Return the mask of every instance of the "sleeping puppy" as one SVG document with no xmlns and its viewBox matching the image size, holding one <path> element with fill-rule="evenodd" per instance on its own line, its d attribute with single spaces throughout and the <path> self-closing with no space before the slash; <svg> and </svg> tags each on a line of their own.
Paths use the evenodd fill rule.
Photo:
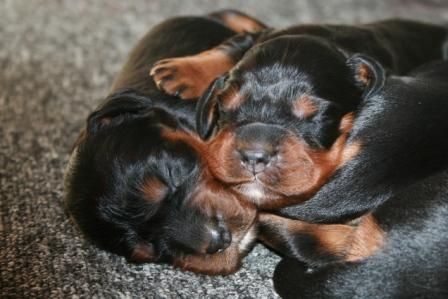
<svg viewBox="0 0 448 299">
<path fill-rule="evenodd" d="M 247 24 L 259 24 L 243 14 L 233 11 L 223 11 L 212 14 L 213 18 L 207 17 L 188 17 L 171 19 L 157 26 L 147 34 L 133 50 L 128 61 L 114 83 L 110 95 L 101 106 L 88 117 L 87 124 L 76 142 L 65 177 L 65 199 L 67 209 L 71 217 L 86 237 L 101 248 L 121 255 L 134 262 L 164 262 L 172 264 L 182 269 L 211 275 L 232 273 L 238 269 L 244 256 L 256 240 L 258 224 L 262 224 L 267 233 L 282 225 L 285 234 L 294 232 L 316 242 L 303 249 L 303 260 L 340 259 L 361 258 L 377 248 L 372 245 L 368 251 L 346 253 L 352 239 L 356 237 L 363 243 L 364 236 L 359 236 L 355 227 L 341 225 L 315 225 L 263 213 L 259 217 L 255 206 L 244 200 L 210 176 L 206 145 L 194 132 L 195 102 L 186 102 L 159 92 L 147 75 L 147 66 L 158 59 L 175 55 L 190 55 L 214 46 L 235 33 L 227 27 L 238 29 L 238 22 L 242 23 L 240 30 L 254 29 Z M 270 245 L 281 252 L 282 242 L 275 242 Z M 261 240 L 269 242 L 269 234 Z"/>
<path fill-rule="evenodd" d="M 403 73 L 427 61 L 440 58 L 447 33 L 446 28 L 410 21 L 391 20 L 358 26 L 328 25 L 308 25 L 292 27 L 284 30 L 268 30 L 261 33 L 249 33 L 237 35 L 216 48 L 194 56 L 160 60 L 150 72 L 160 88 L 171 94 L 177 94 L 184 98 L 194 97 L 218 76 L 222 75 L 211 84 L 199 101 L 197 116 L 197 129 L 201 137 L 208 140 L 210 169 L 213 175 L 262 209 L 271 210 L 303 202 L 317 192 L 327 180 L 363 150 L 361 142 L 347 143 L 354 115 L 362 99 L 381 86 L 381 81 L 374 78 L 384 75 L 368 57 L 359 53 L 367 54 L 381 62 L 384 67 L 395 73 Z M 316 220 L 313 216 L 304 220 Z"/>
<path fill-rule="evenodd" d="M 321 222 L 333 222 L 352 218 L 368 211 L 385 232 L 384 244 L 380 252 L 361 263 L 346 263 L 309 271 L 308 266 L 291 259 L 285 259 L 278 265 L 274 275 L 275 289 L 284 298 L 446 298 L 448 294 L 448 276 L 446 243 L 448 245 L 448 203 L 447 196 L 448 142 L 446 135 L 448 128 L 448 61 L 427 64 L 404 77 L 391 76 L 376 89 L 370 91 L 370 96 L 365 98 L 356 116 L 348 143 L 356 142 L 360 144 L 359 154 L 338 171 L 311 199 L 300 205 L 282 210 L 290 216 Z M 384 76 L 375 79 L 384 82 Z"/>
<path fill-rule="evenodd" d="M 168 262 L 186 270 L 209 274 L 228 274 L 238 269 L 241 259 L 255 240 L 257 211 L 213 179 L 202 156 L 206 147 L 194 131 L 194 119 L 195 103 L 182 101 L 159 92 L 147 75 L 148 65 L 165 57 L 194 54 L 216 45 L 235 34 L 219 17 L 219 12 L 210 17 L 196 17 L 174 18 L 155 27 L 135 47 L 113 86 L 110 95 L 101 106 L 88 117 L 87 124 L 77 141 L 70 160 L 65 177 L 66 207 L 71 217 L 85 235 L 101 248 L 124 256 L 133 262 Z"/>
</svg>

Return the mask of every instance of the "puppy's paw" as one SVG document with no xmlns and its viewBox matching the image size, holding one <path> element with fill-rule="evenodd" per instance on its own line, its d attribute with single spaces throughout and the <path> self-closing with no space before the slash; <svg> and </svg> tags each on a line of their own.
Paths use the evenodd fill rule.
<svg viewBox="0 0 448 299">
<path fill-rule="evenodd" d="M 172 58 L 162 60 L 155 63 L 150 72 L 150 75 L 153 79 L 159 89 L 170 95 L 177 96 L 183 99 L 191 99 L 198 98 L 207 87 L 209 85 L 204 82 L 206 75 L 198 59 L 193 56 L 188 57 Z"/>
<path fill-rule="evenodd" d="M 218 77 L 228 71 L 233 67 L 234 63 L 231 57 L 224 52 L 218 49 L 213 49 L 191 56 L 176 58 L 170 58 L 161 60 L 155 63 L 150 72 L 150 76 L 152 76 L 158 88 L 166 92 L 167 94 L 177 96 L 183 99 L 194 99 L 200 97 L 211 83 Z"/>
</svg>

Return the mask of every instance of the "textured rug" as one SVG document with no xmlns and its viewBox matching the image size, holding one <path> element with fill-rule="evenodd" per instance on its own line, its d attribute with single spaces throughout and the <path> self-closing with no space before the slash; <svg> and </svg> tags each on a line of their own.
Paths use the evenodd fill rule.
<svg viewBox="0 0 448 299">
<path fill-rule="evenodd" d="M 272 286 L 272 272 L 280 258 L 260 245 L 253 250 L 238 273 L 227 277 L 207 277 L 179 271 L 166 266 L 148 264 L 139 266 L 127 264 L 122 258 L 99 250 L 87 243 L 64 216 L 62 205 L 62 176 L 70 147 L 89 113 L 105 95 L 114 77 L 132 46 L 152 26 L 168 17 L 178 15 L 199 14 L 226 7 L 237 8 L 259 17 L 267 24 L 278 26 L 302 22 L 339 22 L 354 23 L 398 16 L 448 24 L 448 7 L 445 0 L 370 1 L 345 0 L 273 1 L 264 0 L 212 1 L 200 0 L 190 1 L 148 0 L 124 1 L 116 0 L 78 1 L 62 0 L 0 0 L 0 298 L 277 298 Z"/>
</svg>

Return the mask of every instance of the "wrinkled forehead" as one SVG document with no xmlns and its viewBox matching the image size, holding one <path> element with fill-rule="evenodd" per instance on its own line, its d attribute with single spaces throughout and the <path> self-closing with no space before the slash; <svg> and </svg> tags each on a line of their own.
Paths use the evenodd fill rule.
<svg viewBox="0 0 448 299">
<path fill-rule="evenodd" d="M 310 95 L 314 92 L 308 75 L 289 65 L 282 65 L 278 63 L 273 63 L 272 65 L 255 67 L 249 70 L 239 70 L 234 74 L 230 75 L 227 86 L 219 99 L 223 112 L 222 116 L 231 122 L 245 121 L 246 122 L 256 121 L 263 122 L 272 122 L 279 118 L 283 118 L 287 119 L 294 116 L 294 108 L 303 96 Z"/>
<path fill-rule="evenodd" d="M 294 66 L 290 65 L 283 65 L 277 62 L 270 65 L 254 67 L 250 70 L 242 71 L 236 80 L 240 86 L 239 93 L 248 100 L 260 103 L 267 101 L 273 102 L 273 104 L 277 104 L 279 102 L 286 103 L 299 94 L 312 91 L 312 86 L 310 83 L 310 76 Z"/>
</svg>

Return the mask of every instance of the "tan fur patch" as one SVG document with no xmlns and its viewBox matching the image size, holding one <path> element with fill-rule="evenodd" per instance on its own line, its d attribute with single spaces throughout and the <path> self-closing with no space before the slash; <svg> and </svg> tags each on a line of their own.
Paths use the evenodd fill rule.
<svg viewBox="0 0 448 299">
<path fill-rule="evenodd" d="M 357 72 L 358 78 L 366 87 L 370 82 L 371 80 L 371 74 L 370 70 L 367 65 L 363 64 L 361 64 L 358 69 L 358 74 Z"/>
<path fill-rule="evenodd" d="M 141 191 L 143 192 L 144 196 L 145 199 L 151 202 L 159 202 L 163 200 L 168 191 L 168 187 L 158 179 L 156 177 L 152 177 L 148 179 L 147 179 L 141 187 Z"/>
<path fill-rule="evenodd" d="M 146 262 L 150 262 L 153 260 L 154 256 L 154 250 L 152 246 L 147 244 L 140 243 L 135 246 L 132 252 L 130 257 L 130 261 L 139 263 Z"/>
<path fill-rule="evenodd" d="M 171 95 L 178 95 L 183 99 L 196 99 L 202 95 L 213 80 L 231 69 L 235 64 L 231 57 L 226 53 L 226 49 L 217 47 L 207 51 L 202 52 L 196 55 L 181 57 L 164 59 L 156 63 L 151 70 L 150 73 L 158 88 Z"/>
<path fill-rule="evenodd" d="M 266 28 L 266 26 L 248 17 L 236 14 L 230 13 L 223 15 L 222 19 L 225 24 L 234 31 L 238 33 L 251 32 L 257 32 L 265 28 Z"/>
<path fill-rule="evenodd" d="M 307 95 L 302 95 L 294 102 L 293 107 L 293 112 L 297 117 L 302 118 L 308 118 L 312 116 L 317 112 L 317 108 L 310 97 Z"/>
<path fill-rule="evenodd" d="M 362 217 L 361 221 L 357 228 L 352 236 L 349 248 L 348 247 L 346 259 L 348 261 L 358 261 L 363 259 L 372 255 L 384 246 L 385 240 L 385 233 L 379 226 L 377 222 L 374 217 L 370 214 Z"/>
<path fill-rule="evenodd" d="M 359 142 L 354 142 L 350 144 L 347 145 L 342 152 L 342 153 L 338 167 L 339 168 L 346 164 L 348 162 L 355 158 L 359 153 L 361 151 L 362 145 L 361 147 L 361 142 L 357 141 Z"/>
<path fill-rule="evenodd" d="M 201 158 L 205 155 L 207 154 L 206 147 L 205 143 L 197 136 L 193 134 L 184 131 L 172 129 L 170 128 L 163 128 L 161 132 L 161 136 L 165 139 L 174 142 L 182 142 L 192 147 L 198 154 Z"/>
<path fill-rule="evenodd" d="M 315 224 L 286 218 L 271 214 L 261 213 L 259 216 L 260 223 L 274 229 L 276 233 L 264 236 L 260 234 L 259 238 L 266 244 L 275 249 L 281 250 L 284 248 L 289 248 L 288 240 L 296 235 L 305 234 L 316 240 L 316 253 L 330 254 L 338 258 L 342 261 L 358 261 L 366 258 L 374 254 L 383 247 L 385 238 L 384 231 L 380 228 L 372 215 L 368 214 L 360 218 L 360 222 L 358 226 L 354 226 L 343 224 Z"/>
<path fill-rule="evenodd" d="M 244 97 L 240 94 L 238 89 L 235 85 L 231 85 L 224 90 L 220 96 L 219 94 L 220 100 L 220 101 L 225 108 L 231 110 L 233 110 L 239 107 L 243 103 L 244 99 Z"/>
<path fill-rule="evenodd" d="M 352 112 L 345 114 L 342 118 L 340 124 L 339 129 L 341 133 L 348 133 L 352 130 L 353 126 L 354 116 L 353 112 Z"/>
</svg>

